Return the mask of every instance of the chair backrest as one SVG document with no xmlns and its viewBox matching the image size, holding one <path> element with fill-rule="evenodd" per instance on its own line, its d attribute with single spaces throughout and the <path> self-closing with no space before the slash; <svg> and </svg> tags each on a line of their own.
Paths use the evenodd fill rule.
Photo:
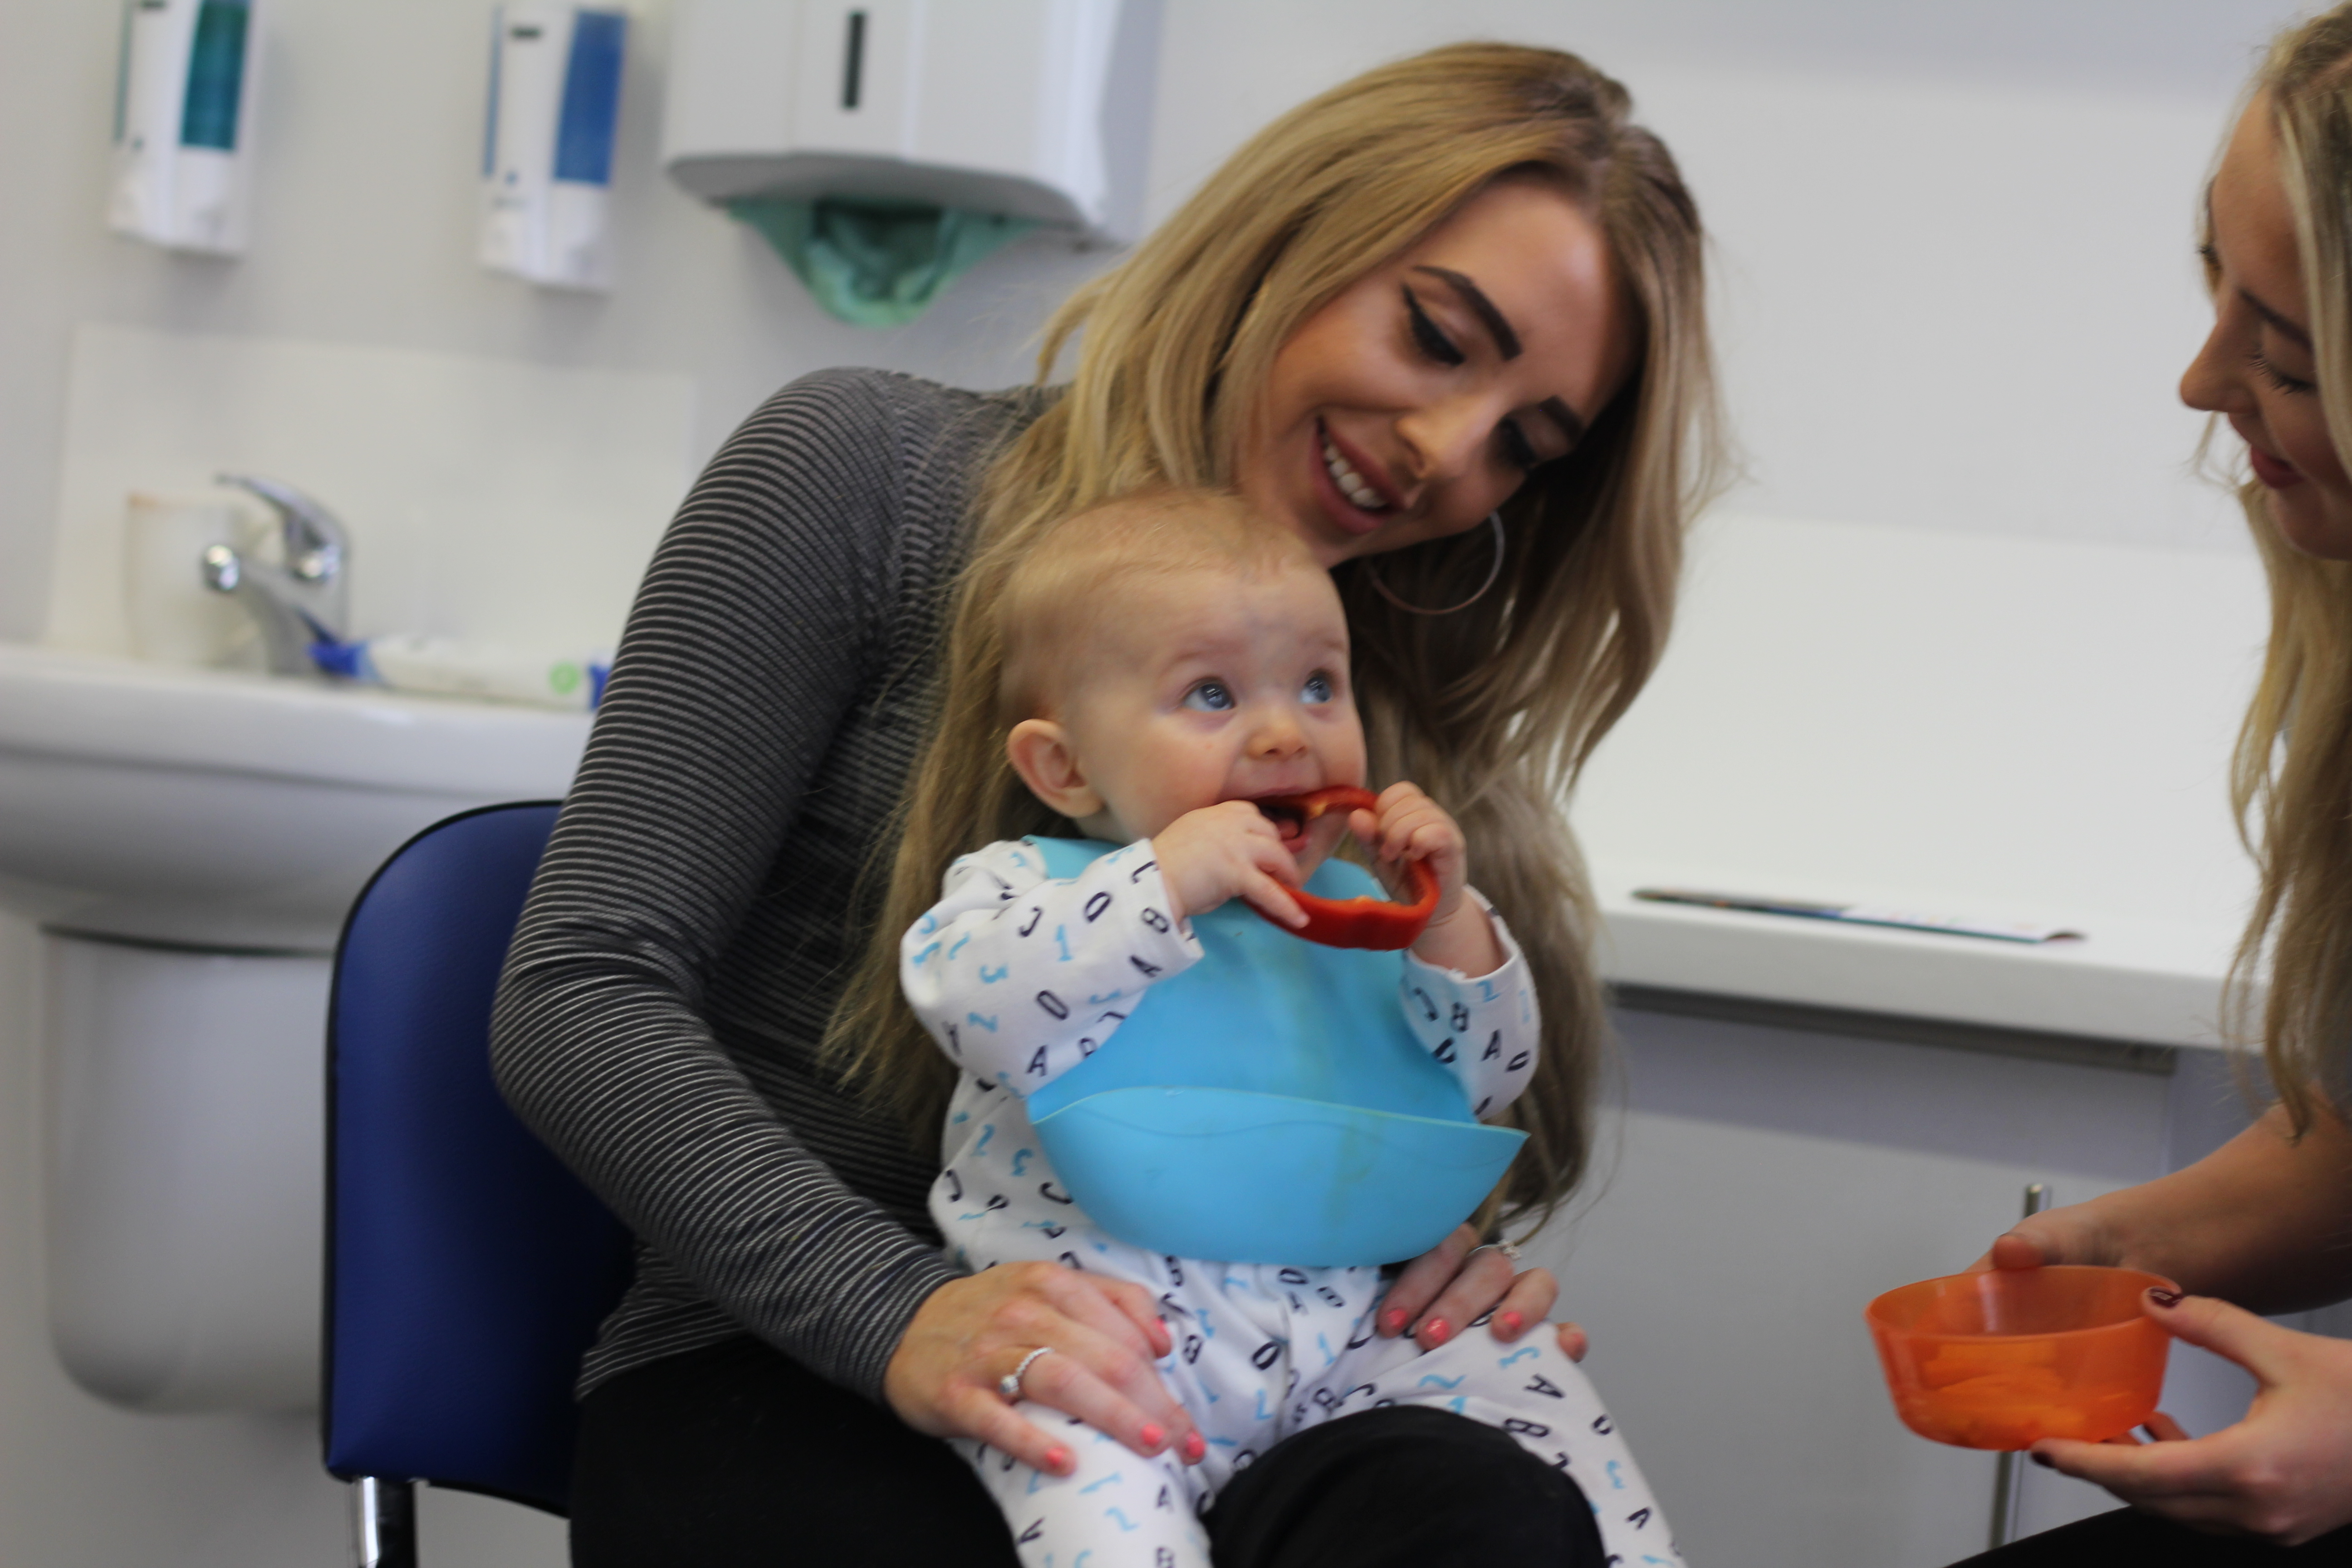
<svg viewBox="0 0 2352 1568">
<path fill-rule="evenodd" d="M 510 1112 L 492 1081 L 488 1051 L 490 1008 L 505 954 L 558 809 L 554 803 L 527 803 L 463 813 L 423 831 L 387 860 L 355 902 L 338 948 L 329 1026 L 330 1135 L 323 1427 L 326 1468 L 336 1476 L 424 1479 L 565 1511 L 574 1415 L 572 1390 L 583 1353 L 627 1279 L 629 1241 L 621 1225 Z"/>
</svg>

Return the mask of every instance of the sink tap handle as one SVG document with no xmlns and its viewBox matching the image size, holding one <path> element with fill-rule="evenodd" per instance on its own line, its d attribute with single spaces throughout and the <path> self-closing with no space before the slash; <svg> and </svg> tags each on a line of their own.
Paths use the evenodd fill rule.
<svg viewBox="0 0 2352 1568">
<path fill-rule="evenodd" d="M 335 581 L 341 574 L 349 550 L 348 531 L 337 518 L 317 500 L 285 483 L 256 476 L 224 473 L 215 476 L 218 483 L 245 489 L 270 506 L 281 522 L 286 569 L 302 582 L 322 585 Z"/>
</svg>

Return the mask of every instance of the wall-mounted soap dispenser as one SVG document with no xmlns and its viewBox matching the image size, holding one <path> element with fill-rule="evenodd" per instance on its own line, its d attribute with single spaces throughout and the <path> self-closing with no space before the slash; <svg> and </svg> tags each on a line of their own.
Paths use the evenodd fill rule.
<svg viewBox="0 0 2352 1568">
<path fill-rule="evenodd" d="M 1020 228 L 1045 225 L 1083 244 L 1129 242 L 1140 233 L 1161 0 L 681 0 L 674 28 L 665 114 L 664 163 L 683 187 L 757 224 L 814 289 L 807 215 L 777 219 L 777 204 L 862 203 L 865 214 L 929 210 Z M 954 232 L 940 237 L 924 264 L 949 269 L 993 240 Z M 905 232 L 883 232 L 876 242 L 907 248 Z"/>
<path fill-rule="evenodd" d="M 247 244 L 251 124 L 259 34 L 257 0 L 127 0 L 117 79 L 109 225 L 114 231 L 173 249 L 240 255 Z"/>
<path fill-rule="evenodd" d="M 627 26 L 623 11 L 557 5 L 508 5 L 494 13 L 479 258 L 484 266 L 551 287 L 608 289 L 612 279 L 610 186 Z"/>
</svg>

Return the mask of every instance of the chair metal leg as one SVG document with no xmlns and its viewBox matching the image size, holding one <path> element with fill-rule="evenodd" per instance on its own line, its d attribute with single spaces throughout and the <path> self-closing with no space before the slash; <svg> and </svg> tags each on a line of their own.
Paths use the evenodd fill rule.
<svg viewBox="0 0 2352 1568">
<path fill-rule="evenodd" d="M 352 1482 L 354 1563 L 357 1568 L 417 1568 L 414 1485 L 411 1481 L 362 1476 Z"/>
</svg>

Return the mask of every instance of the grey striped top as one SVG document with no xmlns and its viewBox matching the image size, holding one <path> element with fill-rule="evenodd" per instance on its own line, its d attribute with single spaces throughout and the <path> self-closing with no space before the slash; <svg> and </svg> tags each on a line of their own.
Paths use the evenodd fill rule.
<svg viewBox="0 0 2352 1568">
<path fill-rule="evenodd" d="M 897 1123 L 851 1100 L 819 1072 L 814 1053 L 856 946 L 853 886 L 879 837 L 931 714 L 930 655 L 973 480 L 996 445 L 1038 412 L 1037 394 L 980 396 L 885 372 L 834 370 L 794 382 L 757 411 L 710 461 L 665 536 L 635 600 L 604 701 L 517 933 L 499 994 L 491 1047 L 500 1087 L 522 1116 L 639 1237 L 634 1280 L 586 1360 L 580 1385 L 749 1330 L 833 1382 L 878 1399 L 888 1358 L 918 1305 L 949 1277 L 925 1204 L 937 1164 Z"/>
</svg>

